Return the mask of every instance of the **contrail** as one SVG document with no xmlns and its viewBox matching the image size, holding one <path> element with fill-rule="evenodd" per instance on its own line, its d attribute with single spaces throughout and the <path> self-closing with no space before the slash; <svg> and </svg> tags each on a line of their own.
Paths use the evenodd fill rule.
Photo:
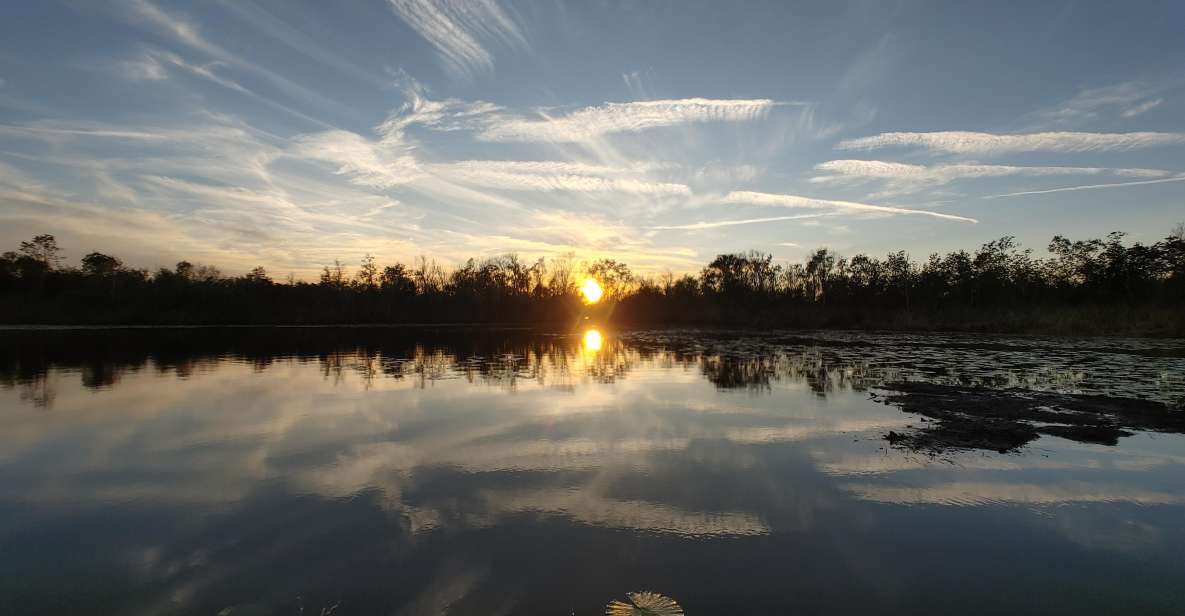
<svg viewBox="0 0 1185 616">
<path fill-rule="evenodd" d="M 1112 188 L 1130 186 L 1155 184 L 1185 181 L 1185 174 L 1172 177 L 1159 179 L 1127 182 L 1076 186 L 1056 188 L 1043 190 L 1026 191 L 984 196 L 983 199 L 991 199 L 1021 196 L 1073 191 Z"/>
</svg>

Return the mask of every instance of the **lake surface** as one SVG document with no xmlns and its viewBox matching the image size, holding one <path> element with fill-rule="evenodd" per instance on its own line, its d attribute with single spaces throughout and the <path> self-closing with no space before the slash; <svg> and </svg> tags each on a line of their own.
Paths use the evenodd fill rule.
<svg viewBox="0 0 1185 616">
<path fill-rule="evenodd" d="M 1185 613 L 1185 439 L 1169 414 L 1185 395 L 1185 341 L 794 332 L 546 332 L 435 328 L 0 330 L 0 613 L 11 614 L 602 614 L 606 603 L 638 589 L 661 592 L 678 600 L 689 614 L 983 613 Z M 990 417 L 1012 440 L 987 444 L 942 431 L 964 417 L 959 399 L 988 392 L 1030 402 L 1038 416 Z M 1154 406 L 1117 419 L 1079 413 L 1073 405 L 1116 399 Z M 940 388 L 942 407 L 918 407 L 933 390 L 892 390 L 902 380 Z M 1047 418 L 1089 417 L 1073 431 Z M 1004 408 L 992 397 L 982 409 Z"/>
</svg>

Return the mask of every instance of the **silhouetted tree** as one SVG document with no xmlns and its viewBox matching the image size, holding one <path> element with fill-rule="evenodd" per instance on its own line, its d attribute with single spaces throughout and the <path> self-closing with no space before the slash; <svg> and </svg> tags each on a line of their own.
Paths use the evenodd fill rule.
<svg viewBox="0 0 1185 616">
<path fill-rule="evenodd" d="M 812 253 L 805 266 L 808 293 L 816 300 L 825 301 L 825 289 L 832 270 L 835 264 L 835 255 L 828 248 L 821 248 Z"/>
<path fill-rule="evenodd" d="M 573 274 L 575 255 L 569 252 L 559 257 L 551 259 L 550 270 L 551 274 L 548 287 L 549 294 L 555 296 L 570 295 L 576 292 L 576 284 Z"/>
<path fill-rule="evenodd" d="M 273 282 L 271 278 L 268 274 L 265 268 L 261 266 L 257 266 L 245 275 L 244 278 L 247 282 L 255 284 L 262 284 L 269 285 Z"/>
<path fill-rule="evenodd" d="M 359 271 L 356 275 L 357 282 L 363 289 L 372 289 L 377 287 L 378 283 L 378 270 L 373 255 L 368 253 L 362 259 Z"/>
<path fill-rule="evenodd" d="M 121 270 L 123 266 L 122 261 L 118 258 L 97 252 L 93 252 L 88 254 L 81 259 L 82 271 L 85 274 L 91 276 L 109 276 Z"/>
<path fill-rule="evenodd" d="M 175 270 L 176 275 L 185 280 L 192 280 L 194 276 L 194 268 L 193 264 L 187 261 L 181 261 L 176 264 Z"/>
<path fill-rule="evenodd" d="M 418 293 L 422 295 L 430 295 L 440 293 L 444 288 L 446 277 L 443 268 L 433 259 L 429 259 L 425 256 L 421 255 L 417 261 L 417 265 L 413 273 L 413 278 L 416 284 Z"/>
<path fill-rule="evenodd" d="M 589 264 L 586 268 L 587 275 L 596 280 L 608 298 L 619 299 L 623 297 L 634 282 L 634 277 L 630 269 L 626 264 L 618 262 L 612 259 L 600 259 Z"/>
<path fill-rule="evenodd" d="M 324 266 L 320 279 L 320 284 L 324 286 L 328 286 L 340 289 L 345 287 L 347 276 L 343 266 L 339 260 L 335 260 L 332 268 L 329 266 Z"/>
<path fill-rule="evenodd" d="M 400 263 L 398 263 L 392 266 L 388 266 L 384 268 L 381 278 L 381 288 L 385 291 L 397 295 L 402 295 L 409 296 L 414 295 L 416 288 L 415 282 L 412 278 L 406 266 Z"/>
<path fill-rule="evenodd" d="M 60 251 L 54 235 L 44 234 L 33 237 L 32 241 L 21 242 L 19 251 L 24 256 L 43 265 L 46 270 L 53 270 L 61 262 Z"/>
<path fill-rule="evenodd" d="M 925 327 L 1002 329 L 1059 327 L 1062 318 L 1077 328 L 1122 329 L 1127 324 L 1185 335 L 1185 240 L 1180 226 L 1164 239 L 1151 244 L 1129 243 L 1121 232 L 1099 239 L 1072 240 L 1058 235 L 1049 242 L 1049 257 L 1036 258 L 1009 236 L 988 242 L 974 250 L 931 255 L 919 264 L 901 250 L 879 258 L 863 254 L 843 258 L 826 248 L 811 252 L 803 263 L 775 263 L 767 252 L 719 254 L 697 274 L 637 276 L 624 263 L 604 258 L 584 265 L 584 272 L 604 287 L 611 309 L 602 313 L 621 323 L 770 326 Z M 397 263 L 381 269 L 370 254 L 363 258 L 359 272 L 351 278 L 339 260 L 323 268 L 318 285 L 295 281 L 277 285 L 262 266 L 230 279 L 215 267 L 183 261 L 154 273 L 128 268 L 115 256 L 93 251 L 82 258 L 78 269 L 62 266 L 54 237 L 45 234 L 22 243 L 19 250 L 0 253 L 0 323 L 223 323 L 458 322 L 463 321 L 574 322 L 582 315 L 572 254 L 528 264 L 513 254 L 470 260 L 451 270 L 424 256 L 412 267 Z"/>
</svg>

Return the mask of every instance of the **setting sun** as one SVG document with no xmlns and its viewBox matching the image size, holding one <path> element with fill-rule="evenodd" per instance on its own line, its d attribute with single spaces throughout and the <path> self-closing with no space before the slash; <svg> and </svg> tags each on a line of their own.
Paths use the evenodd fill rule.
<svg viewBox="0 0 1185 616">
<path fill-rule="evenodd" d="M 590 352 L 597 352 L 602 348 L 603 342 L 603 338 L 599 331 L 595 329 L 589 329 L 584 333 L 583 340 L 583 346 L 585 351 Z"/>
<path fill-rule="evenodd" d="M 592 278 L 587 278 L 580 289 L 587 303 L 596 303 L 603 297 L 603 290 L 596 280 Z"/>
</svg>

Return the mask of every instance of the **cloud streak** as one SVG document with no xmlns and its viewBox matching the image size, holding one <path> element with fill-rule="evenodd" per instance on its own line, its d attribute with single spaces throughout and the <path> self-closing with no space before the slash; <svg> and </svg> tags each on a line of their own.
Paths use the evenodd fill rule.
<svg viewBox="0 0 1185 616">
<path fill-rule="evenodd" d="M 354 116 L 355 112 L 337 101 L 322 94 L 320 90 L 307 88 L 255 63 L 251 62 L 213 42 L 203 36 L 197 23 L 184 14 L 167 12 L 148 0 L 131 0 L 126 7 L 134 21 L 145 24 L 190 48 L 201 52 L 226 64 L 251 73 L 266 80 L 293 100 L 313 104 L 320 108 L 348 116 Z M 185 63 L 184 68 L 227 87 L 240 91 L 324 127 L 330 124 L 293 110 L 290 105 L 272 100 L 229 80 L 218 78 L 208 68 L 192 63 Z"/>
<path fill-rule="evenodd" d="M 489 188 L 524 191 L 617 192 L 640 194 L 690 196 L 691 192 L 687 185 L 664 182 L 655 182 L 629 177 L 612 177 L 634 173 L 630 170 L 599 165 L 558 161 L 460 161 L 456 163 L 436 165 L 432 168 L 436 173 L 462 183 Z"/>
<path fill-rule="evenodd" d="M 699 230 L 723 227 L 793 220 L 820 218 L 831 214 L 805 214 L 803 215 L 796 215 L 743 219 L 726 220 L 709 222 L 699 222 L 681 225 L 667 225 L 650 227 L 656 230 Z M 781 244 L 796 246 L 798 244 Z"/>
<path fill-rule="evenodd" d="M 1136 177 L 1158 177 L 1169 175 L 1168 171 L 1156 169 L 1129 168 L 989 165 L 983 164 L 947 164 L 930 166 L 871 160 L 833 160 L 818 164 L 815 169 L 836 175 L 812 178 L 811 182 L 826 182 L 842 177 L 899 180 L 911 180 L 931 182 L 944 184 L 957 179 L 1011 176 L 1087 175 L 1109 174 Z"/>
<path fill-rule="evenodd" d="M 776 194 L 748 191 L 735 191 L 727 194 L 723 199 L 724 203 L 793 208 L 821 209 L 901 215 L 920 215 L 977 224 L 978 220 L 967 217 L 930 211 L 845 201 L 819 199 L 794 195 Z"/>
<path fill-rule="evenodd" d="M 1137 149 L 1161 146 L 1185 145 L 1185 133 L 1155 132 L 1103 133 L 1061 131 L 1018 134 L 1002 134 L 962 131 L 940 131 L 936 132 L 889 132 L 871 136 L 841 141 L 836 147 L 843 150 L 871 150 L 892 147 L 919 147 L 933 151 L 960 154 L 1000 154 L 1022 152 L 1069 152 L 1128 151 Z"/>
<path fill-rule="evenodd" d="M 437 50 L 446 67 L 456 75 L 470 77 L 494 70 L 494 55 L 485 47 L 485 41 L 493 40 L 512 46 L 527 47 L 527 41 L 517 23 L 492 0 L 388 0 L 397 15 Z"/>
<path fill-rule="evenodd" d="M 1021 176 L 1030 177 L 1076 175 L 1113 175 L 1122 177 L 1153 178 L 1168 176 L 1170 171 L 1155 169 L 1087 167 L 989 165 L 972 163 L 946 164 L 928 166 L 875 160 L 833 160 L 816 165 L 814 169 L 830 174 L 811 177 L 809 182 L 819 184 L 862 182 L 873 180 L 883 180 L 887 182 L 887 189 L 878 195 L 907 194 L 948 184 L 958 180 Z"/>
<path fill-rule="evenodd" d="M 1117 114 L 1125 118 L 1138 116 L 1160 105 L 1164 99 L 1155 97 L 1160 88 L 1142 82 L 1124 82 L 1116 84 L 1084 90 L 1053 108 L 1035 114 L 1038 119 L 1048 124 L 1067 124 L 1094 120 L 1104 116 Z"/>
<path fill-rule="evenodd" d="M 768 99 L 725 99 L 688 98 L 675 100 L 661 100 L 611 103 L 583 108 L 561 116 L 536 119 L 513 116 L 501 116 L 492 119 L 478 135 L 478 139 L 497 142 L 580 142 L 593 140 L 608 134 L 638 132 L 651 129 L 695 123 L 722 122 L 743 122 L 763 118 L 775 105 L 782 104 Z"/>
<path fill-rule="evenodd" d="M 187 61 L 176 54 L 168 52 L 149 50 L 144 54 L 143 59 L 130 61 L 123 64 L 124 76 L 134 81 L 153 80 L 162 80 L 168 77 L 166 67 L 171 66 L 185 71 L 193 75 L 257 100 L 262 103 L 302 119 L 312 124 L 327 128 L 333 128 L 329 124 L 295 109 L 290 106 L 261 95 L 253 90 L 231 79 L 218 75 L 213 69 L 223 63 L 213 62 L 206 65 L 199 65 Z"/>
<path fill-rule="evenodd" d="M 1163 99 L 1159 98 L 1147 101 L 1146 101 L 1123 111 L 1121 115 L 1126 118 L 1132 117 L 1139 115 L 1159 106 L 1163 103 Z"/>
<path fill-rule="evenodd" d="M 992 199 L 1022 196 L 1101 189 L 1116 188 L 1145 185 L 1180 182 L 1185 181 L 1185 174 L 1172 177 L 1150 180 L 1114 183 L 1099 184 L 1063 187 L 1041 190 L 1034 190 L 984 196 L 983 199 Z"/>
<path fill-rule="evenodd" d="M 293 140 L 295 146 L 291 153 L 296 156 L 330 163 L 338 166 L 337 174 L 350 176 L 352 182 L 358 185 L 380 188 L 388 188 L 409 182 L 422 175 L 414 157 L 391 144 L 371 141 L 357 134 L 342 130 L 336 130 L 300 136 Z"/>
</svg>

